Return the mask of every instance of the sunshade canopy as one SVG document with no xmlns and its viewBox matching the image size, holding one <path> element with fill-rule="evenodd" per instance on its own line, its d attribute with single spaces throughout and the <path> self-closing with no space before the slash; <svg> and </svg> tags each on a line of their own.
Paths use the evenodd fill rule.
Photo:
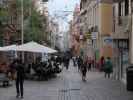
<svg viewBox="0 0 133 100">
<path fill-rule="evenodd" d="M 29 52 L 42 53 L 53 53 L 57 52 L 57 51 L 48 47 L 44 46 L 32 41 L 33 42 L 29 42 L 18 46 L 16 45 L 12 45 L 8 46 L 0 47 L 0 51 L 22 51 Z"/>
<path fill-rule="evenodd" d="M 17 47 L 17 51 L 25 51 L 30 52 L 43 53 L 53 53 L 57 52 L 57 51 L 48 47 L 44 46 L 32 41 L 33 42 L 29 42 L 25 44 L 21 45 Z"/>
<path fill-rule="evenodd" d="M 16 45 L 10 45 L 8 46 L 0 47 L 0 51 L 16 51 L 17 47 Z"/>
</svg>

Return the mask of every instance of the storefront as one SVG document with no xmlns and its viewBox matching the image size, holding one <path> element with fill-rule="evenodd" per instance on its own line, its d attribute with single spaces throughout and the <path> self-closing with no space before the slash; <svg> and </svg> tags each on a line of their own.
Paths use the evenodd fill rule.
<svg viewBox="0 0 133 100">
<path fill-rule="evenodd" d="M 112 40 L 114 41 L 114 53 L 113 51 L 114 59 L 114 64 L 116 68 L 117 72 L 116 70 L 116 75 L 118 79 L 126 79 L 126 69 L 128 66 L 129 52 L 129 40 L 127 39 L 120 39 L 116 40 Z"/>
</svg>

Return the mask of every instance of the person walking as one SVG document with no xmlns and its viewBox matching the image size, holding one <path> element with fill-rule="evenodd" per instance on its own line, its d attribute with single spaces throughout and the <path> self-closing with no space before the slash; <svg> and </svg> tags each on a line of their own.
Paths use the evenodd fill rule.
<svg viewBox="0 0 133 100">
<path fill-rule="evenodd" d="M 77 58 L 78 70 L 79 72 L 81 69 L 81 65 L 83 64 L 83 60 L 79 55 Z"/>
<path fill-rule="evenodd" d="M 73 61 L 73 66 L 76 67 L 76 62 L 77 64 L 76 60 L 76 57 L 74 55 L 72 59 Z"/>
<path fill-rule="evenodd" d="M 22 62 L 22 60 L 21 59 L 17 59 L 16 62 L 16 66 L 15 64 L 16 68 L 16 90 L 17 94 L 16 96 L 18 99 L 21 95 L 21 98 L 23 98 L 23 90 L 24 76 L 24 68 Z"/>
<path fill-rule="evenodd" d="M 69 60 L 68 56 L 65 56 L 64 59 L 64 65 L 68 71 L 69 65 Z"/>
<path fill-rule="evenodd" d="M 92 67 L 92 64 L 91 57 L 87 57 L 86 59 L 87 61 L 86 62 L 88 71 L 90 71 Z"/>
<path fill-rule="evenodd" d="M 82 78 L 83 81 L 86 81 L 86 79 L 87 67 L 85 62 L 83 62 L 81 66 Z"/>
<path fill-rule="evenodd" d="M 113 71 L 113 66 L 111 60 L 110 56 L 109 58 L 108 56 L 105 62 L 105 69 L 104 67 L 105 75 L 105 79 L 106 77 L 110 78 L 110 75 Z"/>
<path fill-rule="evenodd" d="M 100 59 L 99 64 L 99 69 L 102 73 L 103 70 L 104 72 L 105 60 L 103 55 Z"/>
</svg>

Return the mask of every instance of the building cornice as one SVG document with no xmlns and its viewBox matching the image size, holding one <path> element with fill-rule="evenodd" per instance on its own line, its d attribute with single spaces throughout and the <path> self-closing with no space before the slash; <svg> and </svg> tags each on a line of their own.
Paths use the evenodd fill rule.
<svg viewBox="0 0 133 100">
<path fill-rule="evenodd" d="M 121 2 L 125 0 L 123 0 L 113 0 L 113 2 Z"/>
<path fill-rule="evenodd" d="M 105 3 L 112 4 L 113 2 L 113 0 L 99 0 L 100 3 Z"/>
</svg>

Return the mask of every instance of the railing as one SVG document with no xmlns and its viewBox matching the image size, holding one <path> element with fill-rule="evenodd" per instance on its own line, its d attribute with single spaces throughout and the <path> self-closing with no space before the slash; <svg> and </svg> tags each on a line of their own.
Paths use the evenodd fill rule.
<svg viewBox="0 0 133 100">
<path fill-rule="evenodd" d="M 125 26 L 124 27 L 131 23 L 131 17 L 129 16 L 120 16 L 122 17 L 118 17 L 118 19 L 119 23 L 117 23 L 121 26 Z"/>
<path fill-rule="evenodd" d="M 129 31 L 130 31 L 131 27 L 131 16 L 123 16 L 115 18 L 115 24 L 118 29 L 124 32 Z"/>
<path fill-rule="evenodd" d="M 115 34 L 113 34 L 113 37 L 118 38 L 129 38 L 129 34 L 131 30 L 131 17 L 129 16 L 123 16 L 119 17 L 115 17 L 114 21 L 115 19 L 114 24 L 115 22 Z"/>
</svg>

